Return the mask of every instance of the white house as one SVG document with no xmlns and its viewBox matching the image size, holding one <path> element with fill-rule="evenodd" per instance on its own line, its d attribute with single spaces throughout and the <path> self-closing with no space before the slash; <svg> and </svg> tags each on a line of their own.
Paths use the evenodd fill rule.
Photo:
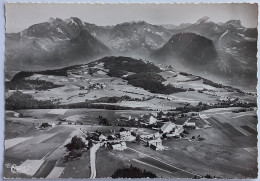
<svg viewBox="0 0 260 181">
<path fill-rule="evenodd" d="M 107 140 L 107 137 L 102 134 L 99 136 L 99 139 L 100 141 L 105 140 Z"/>
<path fill-rule="evenodd" d="M 164 148 L 162 144 L 162 142 L 161 138 L 159 138 L 152 140 L 148 141 L 148 146 L 152 148 L 152 149 L 159 150 L 163 150 Z"/>
<path fill-rule="evenodd" d="M 125 129 L 126 128 L 121 128 L 119 131 L 120 139 L 125 140 L 130 140 L 128 141 L 133 140 L 136 138 L 132 136 L 130 131 Z"/>
<path fill-rule="evenodd" d="M 194 122 L 186 122 L 185 125 L 189 127 L 196 127 L 196 123 Z"/>
<path fill-rule="evenodd" d="M 154 117 L 152 115 L 149 119 L 149 124 L 153 124 L 157 123 L 158 120 Z"/>
<path fill-rule="evenodd" d="M 129 137 L 131 135 L 130 131 L 127 130 L 125 131 L 120 132 L 120 138 Z"/>
<path fill-rule="evenodd" d="M 124 142 L 123 142 L 116 144 L 112 145 L 112 149 L 115 150 L 120 150 L 121 151 L 127 148 L 126 145 L 126 143 Z"/>
<path fill-rule="evenodd" d="M 144 135 L 140 135 L 141 138 L 145 139 L 158 138 L 160 137 L 160 133 L 158 131 L 157 133 Z"/>
<path fill-rule="evenodd" d="M 151 114 L 155 117 L 159 116 L 158 115 L 158 113 L 156 112 L 152 113 Z"/>
<path fill-rule="evenodd" d="M 149 114 L 141 115 L 142 120 L 143 118 L 144 123 L 142 124 L 149 125 L 154 124 L 159 120 L 156 119 L 156 115 L 155 117 L 152 113 Z"/>
</svg>

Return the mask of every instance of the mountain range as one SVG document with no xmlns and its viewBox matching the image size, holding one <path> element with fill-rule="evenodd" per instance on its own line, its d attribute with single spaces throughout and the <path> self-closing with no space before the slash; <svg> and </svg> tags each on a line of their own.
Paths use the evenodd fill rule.
<svg viewBox="0 0 260 181">
<path fill-rule="evenodd" d="M 169 64 L 180 71 L 184 70 L 202 76 L 209 76 L 230 80 L 235 84 L 242 81 L 246 82 L 249 80 L 256 82 L 257 62 L 256 54 L 257 52 L 257 29 L 243 27 L 240 20 L 231 20 L 224 23 L 216 23 L 211 21 L 208 17 L 204 17 L 192 24 L 182 24 L 178 26 L 168 25 L 153 25 L 143 21 L 126 22 L 112 26 L 99 26 L 85 22 L 76 17 L 72 17 L 64 20 L 58 18 L 54 19 L 52 18 L 47 22 L 36 24 L 18 33 L 6 33 L 6 70 L 41 70 L 56 67 L 63 67 L 76 64 L 89 62 L 108 55 L 119 56 L 127 56 L 137 58 L 141 58 L 153 61 L 157 63 Z"/>
</svg>

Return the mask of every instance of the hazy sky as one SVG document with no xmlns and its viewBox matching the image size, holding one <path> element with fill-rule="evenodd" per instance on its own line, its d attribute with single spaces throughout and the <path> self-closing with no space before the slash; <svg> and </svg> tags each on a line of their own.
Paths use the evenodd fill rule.
<svg viewBox="0 0 260 181">
<path fill-rule="evenodd" d="M 257 10 L 258 8 L 256 4 L 196 4 L 198 5 L 190 4 L 74 4 L 34 3 L 27 4 L 17 3 L 6 4 L 6 32 L 18 32 L 25 29 L 34 24 L 47 21 L 51 17 L 65 19 L 71 17 L 77 17 L 86 22 L 93 23 L 99 25 L 113 25 L 128 21 L 144 20 L 152 24 L 171 24 L 178 25 L 182 23 L 193 23 L 204 16 L 208 16 L 213 22 L 225 22 L 232 19 L 240 19 L 242 23 L 245 27 L 257 27 Z"/>
</svg>

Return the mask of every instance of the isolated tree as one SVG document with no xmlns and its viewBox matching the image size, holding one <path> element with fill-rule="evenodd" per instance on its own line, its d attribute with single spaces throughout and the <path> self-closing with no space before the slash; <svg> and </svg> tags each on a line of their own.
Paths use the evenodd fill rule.
<svg viewBox="0 0 260 181">
<path fill-rule="evenodd" d="M 85 146 L 85 144 L 82 139 L 76 136 L 75 136 L 70 140 L 72 141 L 68 144 L 64 146 L 68 148 L 67 149 L 71 151 L 74 150 L 79 150 L 84 148 Z"/>
<path fill-rule="evenodd" d="M 141 141 L 141 139 L 140 135 L 137 135 L 136 138 L 136 142 L 140 143 Z"/>
</svg>

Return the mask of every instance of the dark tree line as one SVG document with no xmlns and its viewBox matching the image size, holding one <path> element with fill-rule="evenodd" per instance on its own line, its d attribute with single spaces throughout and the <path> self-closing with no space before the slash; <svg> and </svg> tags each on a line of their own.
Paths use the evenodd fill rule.
<svg viewBox="0 0 260 181">
<path fill-rule="evenodd" d="M 5 106 L 7 110 L 11 110 L 28 109 L 50 109 L 57 108 L 58 106 L 58 105 L 49 100 L 43 101 L 34 99 L 32 95 L 25 94 L 21 93 L 23 92 L 17 91 L 15 92 L 5 100 Z"/>
<path fill-rule="evenodd" d="M 152 72 L 142 72 L 144 73 L 140 73 L 128 76 L 125 78 L 124 79 L 128 80 L 128 83 L 136 87 L 140 87 L 151 92 L 152 93 L 169 94 L 186 91 L 186 89 L 178 88 L 171 86 L 173 85 L 167 84 L 169 85 L 164 85 L 162 82 L 166 80 L 160 75 L 156 73 Z"/>
<path fill-rule="evenodd" d="M 142 170 L 136 167 L 133 167 L 132 165 L 129 167 L 125 167 L 122 169 L 118 169 L 113 173 L 111 177 L 114 178 L 156 178 L 156 175 L 151 172 L 144 170 Z"/>
<path fill-rule="evenodd" d="M 50 89 L 65 86 L 63 85 L 58 85 L 51 82 L 50 82 L 43 80 L 37 80 L 39 79 L 33 80 L 26 79 L 22 78 L 24 79 L 15 79 L 11 81 L 7 81 L 5 84 L 7 90 L 37 90 L 41 91 L 42 90 L 46 90 Z"/>
<path fill-rule="evenodd" d="M 255 103 L 240 102 L 224 101 L 219 101 L 218 103 L 214 104 L 209 104 L 211 105 L 204 103 L 200 102 L 197 106 L 188 105 L 183 107 L 178 107 L 172 111 L 181 111 L 182 113 L 186 113 L 194 111 L 194 112 L 198 112 L 210 109 L 216 108 L 220 108 L 237 107 L 242 107 L 246 108 L 257 107 L 257 104 Z"/>
<path fill-rule="evenodd" d="M 65 68 L 49 70 L 41 71 L 22 71 L 18 73 L 14 76 L 12 80 L 15 80 L 24 78 L 29 77 L 35 74 L 49 75 L 60 76 L 68 76 L 68 70 L 80 68 L 83 65 L 75 65 L 73 66 L 65 67 Z"/>
</svg>

